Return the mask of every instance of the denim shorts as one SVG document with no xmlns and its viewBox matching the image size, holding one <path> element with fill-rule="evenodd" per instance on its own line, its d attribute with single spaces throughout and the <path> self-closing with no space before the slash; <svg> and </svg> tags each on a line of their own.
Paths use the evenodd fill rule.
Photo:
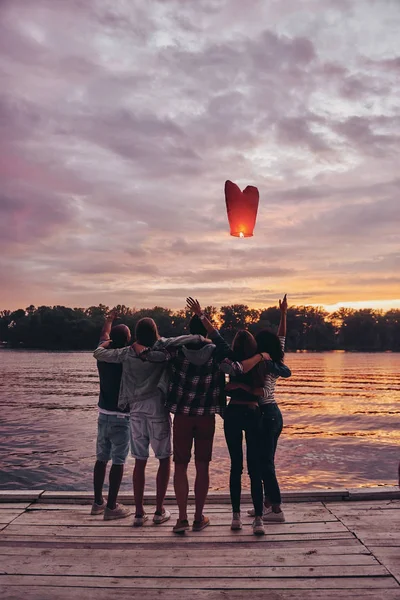
<svg viewBox="0 0 400 600">
<path fill-rule="evenodd" d="M 123 465 L 127 457 L 129 450 L 129 416 L 109 415 L 100 413 L 98 417 L 98 429 L 96 450 L 97 460 L 103 462 L 107 462 L 111 459 L 113 464 L 118 465 Z"/>
<path fill-rule="evenodd" d="M 151 446 L 155 456 L 158 460 L 168 458 L 171 454 L 171 420 L 170 416 L 151 416 L 140 413 L 131 413 L 130 418 L 131 442 L 131 453 L 134 458 L 141 460 L 147 460 L 149 457 L 149 446 Z"/>
</svg>

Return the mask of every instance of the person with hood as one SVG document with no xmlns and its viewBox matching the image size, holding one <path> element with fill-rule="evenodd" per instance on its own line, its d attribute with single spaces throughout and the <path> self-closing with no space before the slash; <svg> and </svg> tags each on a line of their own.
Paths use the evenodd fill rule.
<svg viewBox="0 0 400 600">
<path fill-rule="evenodd" d="M 220 363 L 232 354 L 231 348 L 217 331 L 211 327 L 210 339 L 203 339 L 208 333 L 203 323 L 206 318 L 199 307 L 199 314 L 192 316 L 189 325 L 190 334 L 202 336 L 203 343 L 187 343 L 178 347 L 167 346 L 162 338 L 157 341 L 150 351 L 144 353 L 143 357 L 150 361 L 163 361 L 168 362 L 167 377 L 160 382 L 166 392 L 166 408 L 174 414 L 173 433 L 174 487 L 179 511 L 179 517 L 173 529 L 174 533 L 183 533 L 190 528 L 188 520 L 187 509 L 189 486 L 187 471 L 193 444 L 196 474 L 194 491 L 195 495 L 195 512 L 192 531 L 201 531 L 210 524 L 210 519 L 204 515 L 203 511 L 209 488 L 209 464 L 212 458 L 212 451 L 215 428 L 215 415 L 223 416 L 226 401 L 224 392 L 225 376 L 219 368 Z"/>
<path fill-rule="evenodd" d="M 158 341 L 164 348 L 171 349 L 184 343 L 202 342 L 203 338 L 198 335 L 181 336 L 176 338 L 160 338 L 156 324 L 153 319 L 143 318 L 137 322 L 135 330 L 135 343 L 128 347 L 117 349 L 109 349 L 109 342 L 102 343 L 94 353 L 94 357 L 98 362 L 122 363 L 122 374 L 118 405 L 120 410 L 130 409 L 131 452 L 135 460 L 133 475 L 133 488 L 135 503 L 135 515 L 133 525 L 137 527 L 143 525 L 148 518 L 144 510 L 143 504 L 145 480 L 145 470 L 149 454 L 149 446 L 151 446 L 159 464 L 156 482 L 156 510 L 152 520 L 155 525 L 168 521 L 171 515 L 163 506 L 170 475 L 171 435 L 171 423 L 169 413 L 165 406 L 164 398 L 160 383 L 165 367 L 164 363 L 150 363 L 140 359 L 143 351 L 152 346 Z"/>
</svg>

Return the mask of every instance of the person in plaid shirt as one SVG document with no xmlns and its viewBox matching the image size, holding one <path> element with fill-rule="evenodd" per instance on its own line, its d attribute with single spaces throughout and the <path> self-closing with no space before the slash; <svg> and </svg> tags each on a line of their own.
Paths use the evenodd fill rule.
<svg viewBox="0 0 400 600">
<path fill-rule="evenodd" d="M 182 533 L 189 529 L 187 514 L 187 504 L 189 488 L 187 470 L 190 461 L 193 442 L 194 446 L 196 474 L 195 487 L 195 515 L 193 525 L 193 531 L 201 531 L 210 524 L 210 519 L 202 514 L 209 487 L 209 464 L 212 458 L 212 450 L 215 428 L 215 414 L 223 415 L 226 404 L 225 391 L 225 377 L 220 368 L 222 362 L 233 358 L 232 349 L 203 314 L 199 302 L 188 297 L 188 308 L 195 313 L 190 322 L 189 328 L 191 334 L 207 335 L 211 338 L 199 343 L 187 344 L 179 349 L 165 348 L 165 344 L 159 339 L 150 350 L 140 355 L 150 361 L 168 361 L 168 367 L 163 385 L 166 396 L 166 406 L 175 415 L 173 426 L 173 459 L 175 464 L 174 479 L 175 493 L 179 510 L 179 517 L 173 531 L 177 533 Z M 242 362 L 240 368 L 246 373 L 260 361 L 261 354 Z"/>
<path fill-rule="evenodd" d="M 191 450 L 194 441 L 195 465 L 196 469 L 195 492 L 195 511 L 193 530 L 200 531 L 210 524 L 210 519 L 202 514 L 209 487 L 209 464 L 212 458 L 212 450 L 215 428 L 215 414 L 223 415 L 226 403 L 224 391 L 225 377 L 218 367 L 224 359 L 232 355 L 231 348 L 215 329 L 210 337 L 203 342 L 185 345 L 181 348 L 166 348 L 162 340 L 157 341 L 151 350 L 143 353 L 141 357 L 151 361 L 168 361 L 166 377 L 159 383 L 166 395 L 166 405 L 170 412 L 174 414 L 173 431 L 173 459 L 175 464 L 174 479 L 175 493 L 179 510 L 179 517 L 173 531 L 177 533 L 182 533 L 189 529 L 187 513 L 187 505 L 189 489 L 187 470 L 191 457 Z M 198 314 L 193 315 L 189 325 L 190 334 L 206 336 L 207 331 L 202 321 L 205 318 L 198 304 Z"/>
</svg>

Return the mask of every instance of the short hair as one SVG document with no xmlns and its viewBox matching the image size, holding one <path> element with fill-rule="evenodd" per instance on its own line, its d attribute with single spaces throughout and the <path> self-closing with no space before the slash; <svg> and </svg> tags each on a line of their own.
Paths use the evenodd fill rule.
<svg viewBox="0 0 400 600">
<path fill-rule="evenodd" d="M 152 347 L 159 337 L 158 329 L 155 322 L 152 318 L 146 317 L 141 319 L 136 323 L 135 332 L 135 337 L 137 342 L 142 345 L 148 347 Z"/>
<path fill-rule="evenodd" d="M 274 333 L 268 329 L 264 329 L 255 335 L 259 352 L 264 352 L 268 353 L 273 361 L 278 362 L 282 362 L 284 357 L 284 353 L 282 349 L 280 340 L 278 336 Z"/>
<path fill-rule="evenodd" d="M 113 348 L 121 348 L 125 346 L 129 343 L 131 337 L 131 333 L 129 329 L 126 325 L 120 324 L 113 327 L 110 332 L 110 340 L 111 338 Z"/>
<path fill-rule="evenodd" d="M 201 320 L 198 315 L 193 315 L 190 320 L 189 323 L 189 330 L 192 335 L 201 335 L 206 338 L 207 332 L 207 331 Z"/>
</svg>

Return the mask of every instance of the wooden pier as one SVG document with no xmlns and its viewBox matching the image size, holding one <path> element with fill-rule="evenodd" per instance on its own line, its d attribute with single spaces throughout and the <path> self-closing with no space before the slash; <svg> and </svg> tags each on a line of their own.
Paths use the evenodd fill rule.
<svg viewBox="0 0 400 600">
<path fill-rule="evenodd" d="M 244 525 L 242 532 L 230 531 L 231 512 L 226 496 L 211 496 L 205 510 L 212 524 L 201 533 L 188 532 L 180 537 L 170 531 L 177 515 L 176 506 L 170 506 L 173 515 L 170 522 L 155 527 L 150 520 L 143 528 L 132 528 L 133 516 L 120 521 L 105 522 L 101 517 L 90 516 L 90 495 L 46 492 L 0 492 L 0 599 L 5 600 L 104 600 L 112 598 L 150 600 L 240 600 L 244 598 L 278 600 L 331 600 L 335 599 L 400 600 L 400 495 L 393 487 L 390 493 L 384 487 L 381 493 L 360 492 L 358 501 L 348 493 L 338 499 L 334 493 L 297 496 L 285 504 L 286 524 L 266 524 L 266 536 L 256 538 L 251 532 L 251 517 L 246 517 L 246 509 L 250 507 L 247 496 L 242 513 Z M 150 516 L 155 506 L 147 505 Z M 193 518 L 193 506 L 188 514 Z"/>
</svg>

